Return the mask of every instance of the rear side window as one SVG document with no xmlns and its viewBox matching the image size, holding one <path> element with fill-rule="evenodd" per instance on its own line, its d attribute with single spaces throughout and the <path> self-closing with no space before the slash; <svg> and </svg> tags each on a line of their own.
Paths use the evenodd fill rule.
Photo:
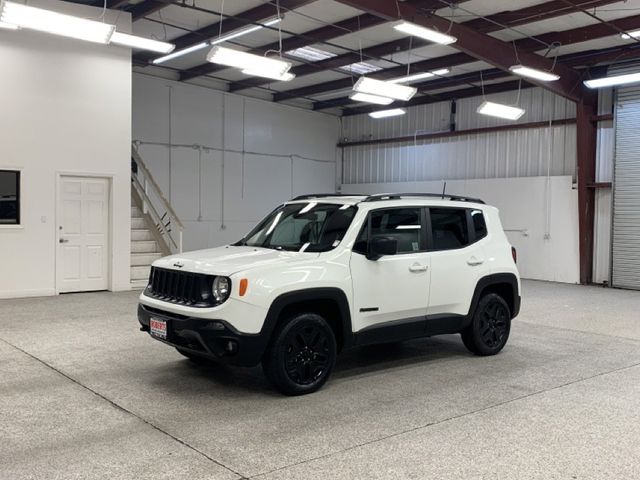
<svg viewBox="0 0 640 480">
<path fill-rule="evenodd" d="M 475 242 L 487 236 L 487 228 L 484 216 L 481 210 L 471 210 L 471 216 L 473 225 L 475 232 Z"/>
<path fill-rule="evenodd" d="M 430 209 L 433 244 L 433 250 L 447 250 L 461 248 L 470 244 L 467 223 L 467 215 L 465 209 L 446 208 L 447 209 L 434 208 Z"/>
</svg>

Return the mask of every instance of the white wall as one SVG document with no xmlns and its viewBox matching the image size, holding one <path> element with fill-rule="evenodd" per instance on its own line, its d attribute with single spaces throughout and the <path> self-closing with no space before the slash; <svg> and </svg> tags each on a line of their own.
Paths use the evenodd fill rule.
<svg viewBox="0 0 640 480">
<path fill-rule="evenodd" d="M 185 251 L 220 245 L 238 240 L 265 215 L 281 202 L 303 193 L 334 192 L 336 187 L 336 146 L 339 136 L 339 120 L 332 116 L 225 93 L 197 86 L 134 74 L 133 89 L 133 139 L 141 141 L 139 152 L 185 226 L 184 243 Z M 211 147 L 201 152 L 192 145 Z"/>
<path fill-rule="evenodd" d="M 577 214 L 577 190 L 572 188 L 572 178 L 569 176 L 524 178 L 447 180 L 446 193 L 464 195 L 483 199 L 486 203 L 496 206 L 500 211 L 501 221 L 509 239 L 518 252 L 518 268 L 523 278 L 573 283 L 579 283 L 578 221 Z M 397 191 L 414 192 L 442 192 L 443 182 L 417 182 L 362 184 L 344 184 L 341 190 L 346 193 L 381 193 Z"/>
<path fill-rule="evenodd" d="M 0 78 L 0 146 L 0 168 L 17 168 L 22 170 L 21 215 L 23 224 L 19 227 L 0 226 L 0 297 L 55 294 L 56 209 L 56 178 L 59 173 L 97 174 L 113 176 L 112 194 L 112 288 L 116 290 L 129 289 L 130 215 L 130 151 L 131 69 L 130 52 L 120 47 L 100 45 L 27 31 L 11 32 L 0 29 L 0 56 L 2 67 Z M 84 16 L 97 16 L 102 10 L 50 0 L 30 4 Z M 121 14 L 117 25 L 124 30 L 130 27 L 129 15 Z"/>
</svg>

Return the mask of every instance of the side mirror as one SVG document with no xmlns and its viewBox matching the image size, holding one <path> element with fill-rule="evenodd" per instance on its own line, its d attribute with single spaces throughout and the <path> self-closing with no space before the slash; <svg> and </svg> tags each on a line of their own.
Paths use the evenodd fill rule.
<svg viewBox="0 0 640 480">
<path fill-rule="evenodd" d="M 367 258 L 370 260 L 376 260 L 383 256 L 388 255 L 393 255 L 397 253 L 397 241 L 395 238 L 386 236 L 375 236 L 370 240 L 369 251 Z"/>
</svg>

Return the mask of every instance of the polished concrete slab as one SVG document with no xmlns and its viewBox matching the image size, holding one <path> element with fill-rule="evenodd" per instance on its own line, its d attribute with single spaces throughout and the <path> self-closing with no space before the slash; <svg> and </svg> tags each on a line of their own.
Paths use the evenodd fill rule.
<svg viewBox="0 0 640 480">
<path fill-rule="evenodd" d="M 353 350 L 341 356 L 333 378 L 318 394 L 294 398 L 282 397 L 271 389 L 259 368 L 247 369 L 194 365 L 168 347 L 137 331 L 135 316 L 136 293 L 100 293 L 0 301 L 0 478 L 269 478 L 618 478 L 640 479 L 640 406 L 640 292 L 525 281 L 523 308 L 506 349 L 496 357 L 480 358 L 469 355 L 456 335 Z"/>
</svg>

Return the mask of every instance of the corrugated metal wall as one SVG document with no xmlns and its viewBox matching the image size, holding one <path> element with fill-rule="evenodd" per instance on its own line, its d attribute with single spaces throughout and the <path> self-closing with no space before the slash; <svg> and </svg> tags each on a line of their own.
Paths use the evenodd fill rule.
<svg viewBox="0 0 640 480">
<path fill-rule="evenodd" d="M 497 178 L 554 175 L 574 175 L 576 162 L 575 137 L 575 124 L 542 128 L 497 132 L 424 141 L 348 147 L 343 149 L 342 182 L 351 184 L 479 178 Z M 371 119 L 367 114 L 343 118 L 342 141 L 353 141 L 410 136 L 449 130 L 451 102 L 409 107 L 405 116 L 379 120 Z M 517 123 L 547 121 L 575 117 L 575 107 L 573 103 L 540 88 L 526 89 L 521 92 L 519 103 L 527 112 Z M 514 123 L 477 114 L 476 110 L 482 101 L 481 96 L 457 101 L 456 130 L 497 126 Z M 486 96 L 490 100 L 510 104 L 517 103 L 517 91 Z"/>
</svg>

